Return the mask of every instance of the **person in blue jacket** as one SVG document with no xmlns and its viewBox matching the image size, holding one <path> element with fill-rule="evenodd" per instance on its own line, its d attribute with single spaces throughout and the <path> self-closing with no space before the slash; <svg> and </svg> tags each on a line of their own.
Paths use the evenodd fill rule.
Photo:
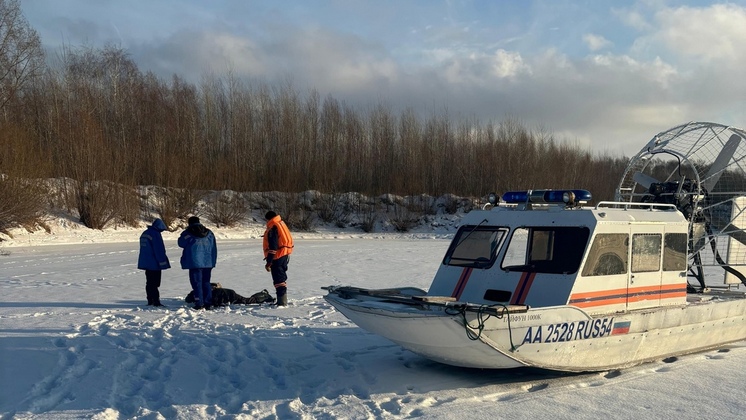
<svg viewBox="0 0 746 420">
<path fill-rule="evenodd" d="M 160 218 L 156 218 L 153 222 L 140 236 L 140 250 L 138 260 L 138 269 L 145 270 L 146 282 L 146 295 L 149 306 L 163 306 L 160 301 L 159 288 L 161 284 L 162 271 L 171 267 L 167 256 L 163 239 L 161 233 L 166 229 L 166 225 Z"/>
<path fill-rule="evenodd" d="M 189 270 L 189 278 L 194 294 L 195 304 L 193 309 L 211 309 L 212 303 L 211 272 L 216 265 L 217 255 L 217 249 L 215 237 L 212 231 L 201 224 L 199 217 L 193 216 L 188 219 L 188 226 L 181 234 L 178 240 L 178 246 L 183 248 L 181 259 L 181 268 Z"/>
</svg>

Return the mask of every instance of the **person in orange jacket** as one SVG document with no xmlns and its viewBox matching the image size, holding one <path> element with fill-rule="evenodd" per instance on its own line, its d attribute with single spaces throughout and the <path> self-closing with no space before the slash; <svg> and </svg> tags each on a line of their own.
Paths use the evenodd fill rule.
<svg viewBox="0 0 746 420">
<path fill-rule="evenodd" d="M 263 238 L 263 247 L 266 264 L 265 269 L 271 273 L 277 296 L 277 306 L 287 306 L 287 273 L 290 254 L 293 252 L 294 245 L 292 236 L 286 225 L 279 215 L 273 211 L 269 211 L 264 215 L 267 221 L 266 228 Z"/>
</svg>

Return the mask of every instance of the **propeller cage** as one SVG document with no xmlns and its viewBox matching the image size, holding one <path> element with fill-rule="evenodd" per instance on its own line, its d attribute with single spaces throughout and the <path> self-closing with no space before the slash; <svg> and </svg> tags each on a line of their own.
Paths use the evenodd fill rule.
<svg viewBox="0 0 746 420">
<path fill-rule="evenodd" d="M 616 201 L 627 202 L 648 202 L 674 204 L 690 222 L 689 261 L 700 268 L 704 266 L 743 266 L 746 273 L 746 223 L 740 223 L 742 202 L 746 201 L 746 132 L 741 129 L 716 123 L 702 122 L 693 122 L 669 129 L 654 136 L 642 150 L 631 159 L 616 190 Z M 740 248 L 733 246 L 734 240 Z"/>
</svg>

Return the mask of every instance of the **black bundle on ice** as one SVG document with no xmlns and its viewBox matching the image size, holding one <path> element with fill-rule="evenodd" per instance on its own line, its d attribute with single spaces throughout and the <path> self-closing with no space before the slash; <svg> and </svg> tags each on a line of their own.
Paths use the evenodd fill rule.
<svg viewBox="0 0 746 420">
<path fill-rule="evenodd" d="M 275 298 L 265 289 L 256 293 L 249 297 L 243 297 L 232 289 L 224 288 L 218 283 L 211 283 L 212 287 L 212 305 L 218 306 L 232 304 L 250 304 L 273 303 L 275 302 Z M 186 303 L 194 303 L 194 296 L 192 291 L 185 298 Z"/>
</svg>

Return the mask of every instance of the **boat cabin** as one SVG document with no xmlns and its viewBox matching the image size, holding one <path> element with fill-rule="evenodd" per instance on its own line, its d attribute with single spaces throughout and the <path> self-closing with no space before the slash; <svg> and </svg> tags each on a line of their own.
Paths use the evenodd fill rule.
<svg viewBox="0 0 746 420">
<path fill-rule="evenodd" d="M 449 296 L 458 301 L 489 305 L 527 305 L 531 307 L 544 307 L 570 305 L 580 308 L 590 314 L 611 313 L 670 305 L 685 305 L 687 290 L 687 270 L 688 220 L 671 204 L 601 202 L 592 207 L 582 206 L 592 198 L 586 190 L 536 190 L 504 193 L 501 203 L 468 213 L 454 237 L 428 291 L 428 296 Z"/>
</svg>

